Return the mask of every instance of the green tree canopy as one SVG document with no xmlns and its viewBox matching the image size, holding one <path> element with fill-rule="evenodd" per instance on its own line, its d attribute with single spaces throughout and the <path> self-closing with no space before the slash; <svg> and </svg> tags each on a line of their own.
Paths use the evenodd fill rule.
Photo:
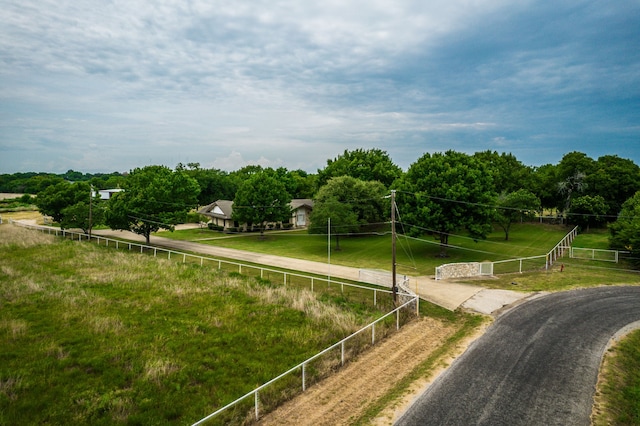
<svg viewBox="0 0 640 426">
<path fill-rule="evenodd" d="M 586 178 L 594 172 L 595 161 L 583 153 L 574 151 L 564 155 L 557 167 L 557 175 L 558 181 L 557 186 L 560 198 L 557 208 L 563 211 L 570 211 L 572 200 L 577 197 L 587 194 L 588 183 Z"/>
<path fill-rule="evenodd" d="M 150 240 L 150 234 L 161 229 L 173 230 L 175 225 L 185 221 L 187 212 L 196 207 L 199 188 L 197 181 L 179 170 L 173 171 L 165 166 L 149 166 L 134 169 L 123 184 L 124 191 L 117 193 L 111 198 L 106 215 L 106 223 L 113 229 L 129 230 L 145 237 L 148 244 Z"/>
<path fill-rule="evenodd" d="M 59 182 L 48 186 L 37 195 L 36 204 L 40 212 L 45 215 L 51 216 L 54 221 L 62 224 L 64 215 L 63 210 L 69 207 L 77 204 L 81 202 L 89 203 L 89 199 L 92 194 L 89 184 L 84 182 L 71 183 L 66 181 L 57 181 Z"/>
<path fill-rule="evenodd" d="M 385 198 L 387 191 L 382 183 L 375 181 L 365 181 L 348 176 L 342 176 L 330 179 L 328 183 L 319 189 L 314 200 L 314 207 L 310 218 L 311 224 L 309 228 L 309 233 L 316 234 L 327 232 L 328 219 L 331 218 L 331 232 L 336 238 L 336 248 L 339 249 L 339 236 L 359 231 L 368 226 L 378 226 L 387 219 L 388 203 Z"/>
<path fill-rule="evenodd" d="M 607 202 L 607 210 L 606 214 L 610 216 L 615 216 L 619 213 L 623 203 L 640 190 L 640 167 L 630 160 L 613 155 L 599 157 L 595 164 L 595 169 L 591 174 L 586 177 L 588 195 L 596 196 L 599 195 Z"/>
<path fill-rule="evenodd" d="M 540 199 L 530 191 L 525 189 L 521 189 L 507 194 L 504 193 L 497 197 L 497 206 L 495 219 L 498 224 L 505 232 L 505 240 L 509 240 L 509 233 L 511 225 L 517 221 L 534 218 L 536 213 L 540 208 Z"/>
<path fill-rule="evenodd" d="M 105 213 L 105 203 L 100 201 L 99 197 L 94 197 L 93 201 L 81 201 L 71 206 L 66 207 L 62 211 L 63 216 L 60 224 L 62 228 L 81 228 L 85 234 L 90 234 L 93 227 L 104 223 Z"/>
<path fill-rule="evenodd" d="M 201 169 L 199 163 L 188 163 L 186 166 L 179 163 L 175 170 L 182 171 L 197 181 L 200 188 L 200 192 L 198 198 L 198 205 L 207 205 L 218 200 L 233 200 L 238 187 L 238 181 L 231 177 L 229 173 L 216 169 Z"/>
<path fill-rule="evenodd" d="M 357 213 L 352 208 L 350 204 L 344 203 L 335 198 L 330 197 L 321 202 L 315 202 L 310 218 L 311 223 L 307 230 L 311 234 L 329 234 L 335 238 L 336 245 L 335 250 L 341 250 L 340 243 L 340 236 L 351 233 L 357 232 L 360 226 Z"/>
<path fill-rule="evenodd" d="M 445 256 L 449 234 L 458 231 L 465 230 L 474 238 L 486 238 L 487 233 L 490 232 L 493 213 L 492 205 L 495 198 L 493 179 L 491 173 L 483 162 L 466 154 L 453 151 L 443 153 L 425 154 L 412 165 L 404 176 L 398 182 L 396 199 L 404 228 L 410 233 L 416 235 L 427 233 L 436 234 L 439 238 L 441 245 L 441 256 Z"/>
<path fill-rule="evenodd" d="M 521 162 L 511 153 L 500 153 L 488 150 L 476 153 L 473 156 L 485 163 L 486 167 L 490 170 L 493 176 L 500 177 L 494 180 L 495 192 L 500 193 L 512 193 L 520 189 L 527 189 L 531 190 L 533 179 L 533 168 L 526 166 Z"/>
<path fill-rule="evenodd" d="M 557 166 L 551 164 L 547 164 L 534 168 L 533 177 L 530 189 L 541 201 L 541 207 L 544 209 L 548 209 L 557 208 L 557 206 L 562 204 L 562 198 L 558 188 Z"/>
<path fill-rule="evenodd" d="M 388 189 L 394 181 L 402 175 L 402 170 L 398 166 L 394 164 L 389 156 L 385 151 L 378 149 L 362 150 L 364 149 L 357 149 L 353 151 L 345 150 L 343 154 L 332 160 L 327 160 L 327 166 L 323 169 L 318 171 L 318 182 L 320 186 L 324 185 L 332 178 L 343 176 L 350 176 L 365 181 L 376 181 L 380 182 Z"/>
<path fill-rule="evenodd" d="M 267 223 L 272 222 L 288 221 L 291 216 L 291 210 L 290 206 L 291 198 L 283 183 L 278 180 L 271 172 L 261 170 L 249 175 L 247 179 L 242 183 L 237 192 L 234 199 L 233 210 L 233 219 L 238 222 L 250 224 L 256 224 L 260 226 L 260 236 L 264 237 L 264 230 Z"/>
<path fill-rule="evenodd" d="M 632 262 L 636 268 L 640 268 L 640 191 L 627 200 L 623 205 L 619 216 L 616 222 L 610 224 L 608 228 L 610 232 L 609 242 L 612 249 L 629 251 Z"/>
<path fill-rule="evenodd" d="M 567 213 L 568 221 L 579 226 L 583 230 L 589 230 L 589 228 L 603 225 L 606 221 L 606 215 L 608 207 L 606 201 L 602 196 L 598 195 L 594 196 L 586 195 L 574 199 L 572 203 L 571 208 Z"/>
</svg>

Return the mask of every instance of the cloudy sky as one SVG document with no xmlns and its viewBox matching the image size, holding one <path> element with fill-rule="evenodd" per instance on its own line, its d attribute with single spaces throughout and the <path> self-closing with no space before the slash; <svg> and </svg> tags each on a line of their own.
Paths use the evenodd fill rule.
<svg viewBox="0 0 640 426">
<path fill-rule="evenodd" d="M 556 164 L 566 152 L 581 151 L 594 158 L 612 153 L 640 164 L 640 0 L 555 0 L 327 0 L 320 2 L 284 0 L 81 0 L 0 0 L 0 172 L 45 171 L 120 172 L 151 164 L 200 163 L 202 167 L 232 171 L 248 164 L 316 171 L 345 150 L 381 148 L 404 170 L 426 152 L 493 150 L 512 153 L 526 165 Z"/>
</svg>

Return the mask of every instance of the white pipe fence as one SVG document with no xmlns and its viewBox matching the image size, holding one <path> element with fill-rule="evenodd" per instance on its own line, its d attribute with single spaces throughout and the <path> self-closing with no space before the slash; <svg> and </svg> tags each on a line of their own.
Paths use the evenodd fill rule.
<svg viewBox="0 0 640 426">
<path fill-rule="evenodd" d="M 553 264 L 557 259 L 563 256 L 566 250 L 570 249 L 571 244 L 577 235 L 578 231 L 578 226 L 576 226 L 547 254 L 547 257 L 545 267 L 548 270 Z"/>
<path fill-rule="evenodd" d="M 318 291 L 317 282 L 325 283 L 328 288 L 332 285 L 340 285 L 343 292 L 345 287 L 373 292 L 373 305 L 377 306 L 379 293 L 393 295 L 392 289 L 390 290 L 343 282 L 328 278 L 302 274 L 269 268 L 257 265 L 252 265 L 205 256 L 181 252 L 165 248 L 110 238 L 94 234 L 87 234 L 45 226 L 28 224 L 17 221 L 11 221 L 12 224 L 46 233 L 79 241 L 94 239 L 99 246 L 103 241 L 106 247 L 111 245 L 117 249 L 125 248 L 130 251 L 139 249 L 140 253 L 153 253 L 153 257 L 158 257 L 158 253 L 166 253 L 168 260 L 172 260 L 172 256 L 180 258 L 184 264 L 189 259 L 193 259 L 202 266 L 205 261 L 217 263 L 219 269 L 226 265 L 237 269 L 238 274 L 252 270 L 258 270 L 261 280 L 268 274 L 282 275 L 284 286 L 291 282 L 293 278 L 309 280 L 311 292 Z"/>
<path fill-rule="evenodd" d="M 443 265 L 436 267 L 436 280 L 455 277 L 455 278 L 485 275 L 495 275 L 503 273 L 508 273 L 519 272 L 543 269 L 548 270 L 556 260 L 563 256 L 566 251 L 571 249 L 571 244 L 577 235 L 578 227 L 576 226 L 557 243 L 546 255 L 542 255 L 512 259 L 498 261 L 461 263 Z"/>
<path fill-rule="evenodd" d="M 618 263 L 620 251 L 616 250 L 599 249 L 589 248 L 571 247 L 569 254 L 570 258 L 580 259 L 595 260 L 613 262 Z"/>
<path fill-rule="evenodd" d="M 345 344 L 359 335 L 370 329 L 371 329 L 371 345 L 374 345 L 376 341 L 375 325 L 383 321 L 388 317 L 395 314 L 396 316 L 396 330 L 400 329 L 400 311 L 417 302 L 417 296 L 413 298 L 402 305 L 361 329 L 342 340 L 327 348 L 271 380 L 267 382 L 241 397 L 194 423 L 193 426 L 201 425 L 227 410 L 233 407 L 246 399 L 253 397 L 254 403 L 254 412 L 256 421 L 260 419 L 260 406 L 259 393 L 271 385 L 285 377 L 298 371 L 301 371 L 301 390 L 305 392 L 307 387 L 306 378 L 306 366 L 334 349 L 340 348 L 341 354 L 341 367 L 345 362 Z"/>
</svg>

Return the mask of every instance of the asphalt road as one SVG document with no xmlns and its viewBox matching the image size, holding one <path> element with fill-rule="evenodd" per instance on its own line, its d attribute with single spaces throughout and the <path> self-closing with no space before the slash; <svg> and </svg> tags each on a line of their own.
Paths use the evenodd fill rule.
<svg viewBox="0 0 640 426">
<path fill-rule="evenodd" d="M 552 294 L 529 301 L 509 311 L 497 319 L 491 327 L 428 388 L 398 421 L 395 425 L 589 425 L 600 362 L 610 340 L 617 332 L 629 324 L 640 320 L 640 287 L 601 287 Z"/>
</svg>

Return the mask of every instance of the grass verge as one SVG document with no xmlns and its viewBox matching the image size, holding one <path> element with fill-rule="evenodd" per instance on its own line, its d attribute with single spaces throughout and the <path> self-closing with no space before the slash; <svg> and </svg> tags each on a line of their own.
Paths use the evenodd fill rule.
<svg viewBox="0 0 640 426">
<path fill-rule="evenodd" d="M 635 330 L 610 349 L 609 353 L 605 355 L 607 359 L 598 387 L 598 398 L 597 407 L 592 418 L 592 424 L 596 426 L 605 425 L 640 425 L 640 330 Z"/>
</svg>

